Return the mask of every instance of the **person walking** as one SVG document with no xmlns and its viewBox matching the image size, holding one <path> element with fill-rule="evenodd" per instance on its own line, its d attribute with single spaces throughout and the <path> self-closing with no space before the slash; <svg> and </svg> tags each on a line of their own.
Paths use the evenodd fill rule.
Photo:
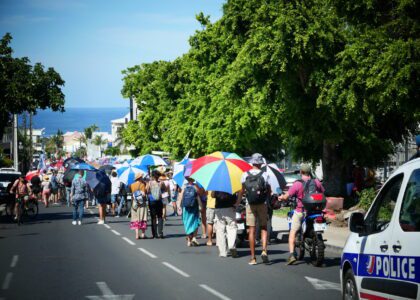
<svg viewBox="0 0 420 300">
<path fill-rule="evenodd" d="M 146 192 L 148 197 L 149 202 L 149 206 L 151 217 L 151 222 L 152 238 L 164 238 L 163 233 L 163 221 L 162 216 L 163 210 L 162 197 L 162 193 L 165 189 L 164 184 L 160 183 L 159 180 L 160 174 L 158 170 L 153 170 L 151 179 L 148 184 L 146 188 Z"/>
<path fill-rule="evenodd" d="M 135 177 L 135 182 L 129 186 L 132 194 L 131 215 L 130 229 L 135 230 L 135 239 L 146 239 L 145 232 L 147 228 L 148 211 L 146 197 L 146 183 L 143 179 L 143 173 L 138 173 Z M 139 235 L 139 230 L 141 231 L 141 235 Z"/>
<path fill-rule="evenodd" d="M 187 176 L 187 183 L 182 190 L 180 194 L 180 202 L 179 207 L 182 207 L 182 218 L 184 226 L 185 231 L 187 235 L 187 247 L 196 246 L 200 246 L 196 239 L 198 228 L 200 225 L 200 221 L 199 217 L 201 208 L 201 200 L 198 191 L 198 187 L 194 183 L 194 179 Z"/>
<path fill-rule="evenodd" d="M 120 181 L 117 176 L 117 172 L 113 171 L 112 172 L 110 177 L 111 185 L 111 212 L 114 217 L 115 215 L 115 208 L 120 189 Z"/>
<path fill-rule="evenodd" d="M 213 236 L 214 224 L 216 213 L 216 199 L 212 196 L 213 192 L 212 191 L 208 191 L 207 198 L 206 216 L 207 230 L 207 240 L 206 245 L 209 246 L 213 246 Z"/>
<path fill-rule="evenodd" d="M 235 217 L 235 210 L 234 206 L 236 201 L 236 195 L 232 195 L 224 192 L 212 192 L 212 197 L 216 199 L 215 204 L 216 209 L 215 210 L 216 219 L 215 223 L 216 233 L 216 243 L 219 249 L 219 257 L 227 257 L 229 250 L 232 257 L 234 258 L 238 257 L 236 247 L 237 227 Z"/>
<path fill-rule="evenodd" d="M 170 193 L 171 204 L 173 207 L 173 214 L 170 216 L 176 216 L 178 215 L 177 210 L 177 201 L 179 190 L 180 190 L 176 182 L 172 178 L 173 174 L 172 172 L 168 172 L 169 183 L 169 187 Z"/>
<path fill-rule="evenodd" d="M 322 193 L 326 192 L 324 188 L 318 179 L 312 179 L 311 174 L 311 166 L 307 164 L 302 164 L 300 168 L 301 180 L 295 181 L 288 191 L 284 194 L 279 196 L 278 199 L 281 201 L 286 201 L 290 197 L 296 197 L 297 201 L 297 205 L 292 217 L 291 226 L 288 242 L 289 244 L 289 250 L 290 254 L 287 263 L 289 265 L 295 263 L 297 259 L 294 251 L 295 247 L 295 241 L 296 233 L 300 230 L 303 218 L 304 218 L 304 207 L 302 201 L 304 194 L 305 186 L 313 181 L 316 187 L 316 191 Z"/>
<path fill-rule="evenodd" d="M 51 186 L 48 175 L 44 175 L 43 178 L 43 180 L 41 184 L 42 188 L 42 195 L 45 207 L 48 207 L 49 205 L 49 200 L 51 193 Z"/>
<path fill-rule="evenodd" d="M 243 194 L 245 193 L 247 201 L 246 210 L 246 222 L 249 228 L 249 235 L 248 237 L 250 246 L 251 258 L 249 262 L 250 265 L 256 265 L 257 263 L 255 252 L 255 243 L 256 223 L 258 223 L 261 229 L 262 251 L 261 258 L 264 263 L 269 263 L 269 260 L 267 252 L 267 225 L 268 215 L 266 202 L 271 193 L 269 182 L 269 177 L 267 173 L 261 170 L 261 167 L 264 162 L 264 159 L 262 155 L 258 153 L 254 153 L 250 161 L 253 167 L 250 171 L 244 173 L 241 179 L 242 185 L 242 189 L 239 191 L 237 201 L 235 207 L 239 205 L 242 199 Z"/>
<path fill-rule="evenodd" d="M 170 195 L 170 185 L 169 180 L 166 176 L 162 174 L 159 178 L 159 183 L 161 183 L 164 189 L 162 191 L 162 216 L 164 221 L 166 222 L 166 207 L 169 203 Z"/>
<path fill-rule="evenodd" d="M 57 174 L 57 170 L 52 170 L 52 175 L 50 179 L 50 184 L 51 190 L 50 188 L 51 193 L 51 197 L 52 199 L 53 205 L 58 205 L 58 185 Z"/>
<path fill-rule="evenodd" d="M 73 180 L 71 188 L 71 199 L 73 207 L 73 219 L 72 224 L 75 225 L 77 224 L 81 226 L 83 217 L 85 201 L 87 200 L 88 196 L 88 188 L 85 180 L 83 177 L 83 170 L 78 170 L 80 176 Z"/>
</svg>

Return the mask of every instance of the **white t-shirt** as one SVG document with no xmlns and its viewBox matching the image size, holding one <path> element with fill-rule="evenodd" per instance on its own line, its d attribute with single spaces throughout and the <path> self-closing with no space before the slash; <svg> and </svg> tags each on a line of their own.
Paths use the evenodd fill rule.
<svg viewBox="0 0 420 300">
<path fill-rule="evenodd" d="M 248 176 L 248 172 L 252 174 L 252 175 L 256 175 L 260 173 L 262 171 L 258 169 L 252 169 L 247 172 L 244 172 L 242 175 L 241 179 L 241 183 L 244 184 Z M 264 179 L 267 184 L 269 181 L 269 176 L 267 172 L 263 172 L 262 176 Z"/>
<path fill-rule="evenodd" d="M 116 195 L 119 194 L 120 186 L 120 180 L 116 177 L 111 176 L 110 180 L 112 185 L 111 188 L 111 193 L 112 195 Z"/>
</svg>

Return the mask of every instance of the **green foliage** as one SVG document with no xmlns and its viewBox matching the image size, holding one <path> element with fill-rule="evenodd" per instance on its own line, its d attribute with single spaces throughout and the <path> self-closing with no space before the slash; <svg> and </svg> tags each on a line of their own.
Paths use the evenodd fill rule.
<svg viewBox="0 0 420 300">
<path fill-rule="evenodd" d="M 13 160 L 12 160 L 4 155 L 4 150 L 1 146 L 0 149 L 0 167 L 12 167 L 13 165 Z"/>
<path fill-rule="evenodd" d="M 367 188 L 369 189 L 364 189 L 358 194 L 359 198 L 359 201 L 358 206 L 367 212 L 374 200 L 377 194 L 374 188 Z"/>
<path fill-rule="evenodd" d="M 110 147 L 108 148 L 104 151 L 104 153 L 105 155 L 114 156 L 120 155 L 121 153 L 120 149 L 117 147 Z"/>
<path fill-rule="evenodd" d="M 35 114 L 37 109 L 43 109 L 50 108 L 54 111 L 64 111 L 64 95 L 61 90 L 64 82 L 58 73 L 52 68 L 44 69 L 44 65 L 37 63 L 32 66 L 28 58 L 16 58 L 12 57 L 13 49 L 9 46 L 12 38 L 8 32 L 0 41 L 0 133 L 0 137 L 3 135 L 4 129 L 11 120 L 13 114 L 19 114 L 25 111 L 30 112 Z"/>
<path fill-rule="evenodd" d="M 375 166 L 393 152 L 394 145 L 418 126 L 420 120 L 419 91 L 419 43 L 418 2 L 405 0 L 395 1 L 359 0 L 355 1 L 332 0 L 286 1 L 228 0 L 224 6 L 222 18 L 213 24 L 203 13 L 196 16 L 203 28 L 190 37 L 191 48 L 187 53 L 171 62 L 159 61 L 135 66 L 124 71 L 123 96 L 134 98 L 141 112 L 137 120 L 129 123 L 123 134 L 125 143 L 136 146 L 138 154 L 148 153 L 152 150 L 164 150 L 172 153 L 175 158 L 180 158 L 191 149 L 193 157 L 219 150 L 236 152 L 245 156 L 258 151 L 271 160 L 279 157 L 280 149 L 285 148 L 297 158 L 323 162 L 325 183 L 331 195 L 337 195 L 344 186 L 346 169 L 354 159 L 367 166 Z"/>
</svg>

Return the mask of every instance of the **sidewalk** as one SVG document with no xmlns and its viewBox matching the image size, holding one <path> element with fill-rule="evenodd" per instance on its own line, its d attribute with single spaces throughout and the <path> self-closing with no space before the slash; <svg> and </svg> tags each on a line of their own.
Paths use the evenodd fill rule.
<svg viewBox="0 0 420 300">
<path fill-rule="evenodd" d="M 336 254 L 341 254 L 345 244 L 348 236 L 350 233 L 347 227 L 334 227 L 330 225 L 323 235 L 324 241 L 325 239 L 326 250 L 332 252 Z M 288 223 L 286 218 L 276 217 L 278 216 L 273 216 L 272 221 L 273 231 L 278 231 L 278 239 L 282 241 L 287 243 L 288 239 Z"/>
</svg>

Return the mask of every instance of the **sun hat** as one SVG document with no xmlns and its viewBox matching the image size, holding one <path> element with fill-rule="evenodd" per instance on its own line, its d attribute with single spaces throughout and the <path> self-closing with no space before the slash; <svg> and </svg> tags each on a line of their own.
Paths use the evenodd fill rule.
<svg viewBox="0 0 420 300">
<path fill-rule="evenodd" d="M 251 164 L 254 165 L 260 165 L 264 163 L 264 160 L 262 155 L 258 153 L 254 153 L 251 158 L 250 161 Z"/>
<path fill-rule="evenodd" d="M 144 177 L 142 176 L 145 174 L 141 173 L 137 173 L 135 176 L 135 181 Z"/>
<path fill-rule="evenodd" d="M 300 169 L 303 173 L 308 174 L 312 173 L 311 172 L 311 166 L 308 164 L 301 164 Z"/>
<path fill-rule="evenodd" d="M 44 181 L 48 181 L 49 180 L 49 176 L 44 176 L 43 179 Z"/>
</svg>

